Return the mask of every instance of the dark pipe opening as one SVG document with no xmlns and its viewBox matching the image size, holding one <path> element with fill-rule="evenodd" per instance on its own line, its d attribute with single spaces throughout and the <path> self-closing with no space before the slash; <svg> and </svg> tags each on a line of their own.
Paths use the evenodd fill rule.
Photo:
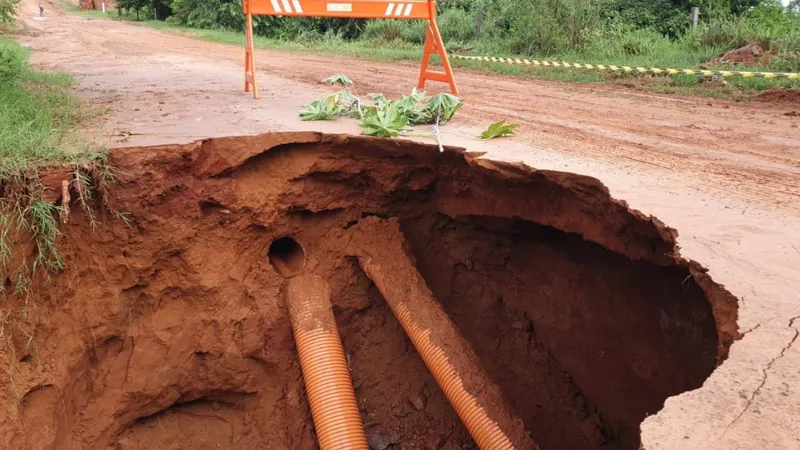
<svg viewBox="0 0 800 450">
<path fill-rule="evenodd" d="M 281 276 L 289 278 L 298 275 L 303 269 L 305 262 L 305 252 L 301 245 L 291 237 L 283 237 L 273 241 L 269 247 L 268 256 L 270 263 L 277 274 Z"/>
</svg>

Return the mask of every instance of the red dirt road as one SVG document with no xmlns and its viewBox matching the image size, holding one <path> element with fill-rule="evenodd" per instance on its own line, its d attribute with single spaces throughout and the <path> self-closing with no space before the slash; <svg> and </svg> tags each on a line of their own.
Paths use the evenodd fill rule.
<svg viewBox="0 0 800 450">
<path fill-rule="evenodd" d="M 669 399 L 663 410 L 642 423 L 643 441 L 646 449 L 800 449 L 800 344 L 795 346 L 800 328 L 800 254 L 800 120 L 798 103 L 745 103 L 643 94 L 613 87 L 583 86 L 519 79 L 459 70 L 456 75 L 467 104 L 455 122 L 443 129 L 443 143 L 485 152 L 492 159 L 522 161 L 535 168 L 562 170 L 592 175 L 607 184 L 614 196 L 680 230 L 683 254 L 707 265 L 713 277 L 741 298 L 739 322 L 744 338 L 732 347 L 729 360 L 698 390 Z M 21 13 L 30 33 L 19 40 L 33 48 L 32 61 L 41 68 L 76 74 L 82 97 L 111 109 L 109 117 L 88 131 L 99 143 L 110 146 L 184 142 L 208 136 L 253 134 L 273 130 L 316 130 L 328 132 L 359 132 L 351 120 L 305 124 L 296 116 L 300 106 L 331 91 L 317 80 L 335 73 L 346 72 L 362 91 L 396 95 L 413 87 L 417 68 L 413 63 L 383 64 L 328 57 L 257 51 L 256 62 L 262 99 L 256 102 L 243 92 L 243 50 L 123 23 L 65 15 L 50 5 L 43 20 L 38 18 L 37 2 L 24 0 Z M 487 123 L 505 118 L 521 124 L 518 137 L 486 143 L 473 138 Z"/>
</svg>

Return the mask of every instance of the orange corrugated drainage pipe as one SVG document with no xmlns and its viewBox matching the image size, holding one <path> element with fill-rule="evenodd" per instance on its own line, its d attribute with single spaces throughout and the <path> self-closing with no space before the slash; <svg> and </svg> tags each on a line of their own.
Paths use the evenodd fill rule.
<svg viewBox="0 0 800 450">
<path fill-rule="evenodd" d="M 372 217 L 365 220 L 350 229 L 354 234 L 351 240 L 349 253 L 357 257 L 362 268 L 378 288 L 453 407 L 478 446 L 483 450 L 520 449 L 538 449 L 526 431 L 521 420 L 514 419 L 500 391 L 483 371 L 476 355 L 436 300 L 403 248 L 404 239 L 396 220 L 387 221 Z"/>
<path fill-rule="evenodd" d="M 305 273 L 290 279 L 287 288 L 287 302 L 302 371 L 319 445 L 322 450 L 369 450 L 364 428 L 354 392 L 350 374 L 330 303 L 330 288 L 328 283 L 316 275 Z"/>
</svg>

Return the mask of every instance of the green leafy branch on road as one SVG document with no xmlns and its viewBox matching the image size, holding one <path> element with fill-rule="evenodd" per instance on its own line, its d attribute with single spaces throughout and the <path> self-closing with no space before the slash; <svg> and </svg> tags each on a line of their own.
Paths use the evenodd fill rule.
<svg viewBox="0 0 800 450">
<path fill-rule="evenodd" d="M 330 77 L 323 79 L 322 82 L 331 84 L 332 85 L 351 86 L 355 83 L 347 76 L 343 74 L 337 74 Z"/>
<path fill-rule="evenodd" d="M 515 130 L 519 127 L 519 124 L 508 123 L 504 120 L 491 124 L 480 136 L 481 139 L 488 140 L 494 139 L 499 137 L 508 136 L 512 136 L 515 134 Z"/>
<path fill-rule="evenodd" d="M 365 135 L 381 137 L 394 137 L 398 136 L 407 129 L 410 123 L 410 119 L 404 112 L 399 102 L 391 102 L 385 108 L 380 108 L 376 106 L 368 107 L 359 124 L 363 130 Z"/>
<path fill-rule="evenodd" d="M 307 121 L 332 120 L 342 115 L 346 110 L 339 102 L 335 95 L 333 95 L 324 100 L 317 100 L 305 106 L 300 112 L 300 116 L 302 120 Z"/>
<path fill-rule="evenodd" d="M 403 95 L 398 99 L 392 100 L 379 93 L 370 93 L 365 100 L 358 93 L 352 80 L 344 74 L 339 74 L 323 79 L 323 83 L 343 86 L 342 90 L 322 100 L 318 100 L 304 106 L 300 113 L 301 119 L 305 121 L 320 120 L 330 120 L 346 116 L 356 118 L 365 135 L 381 137 L 394 137 L 407 134 L 411 127 L 419 125 L 434 125 L 434 135 L 440 140 L 438 126 L 452 121 L 455 115 L 463 105 L 463 101 L 458 97 L 447 93 L 441 93 L 428 98 L 423 91 L 414 90 L 408 95 Z"/>
</svg>

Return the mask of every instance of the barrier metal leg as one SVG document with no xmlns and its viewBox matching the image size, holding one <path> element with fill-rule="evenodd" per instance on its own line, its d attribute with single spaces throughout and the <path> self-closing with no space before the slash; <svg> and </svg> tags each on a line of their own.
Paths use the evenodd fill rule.
<svg viewBox="0 0 800 450">
<path fill-rule="evenodd" d="M 426 37 L 418 87 L 420 89 L 424 89 L 427 80 L 448 83 L 451 89 L 451 93 L 455 95 L 459 95 L 459 91 L 457 87 L 451 65 L 445 49 L 444 44 L 435 19 L 432 17 L 427 28 Z M 442 72 L 429 70 L 430 58 L 433 55 L 439 55 L 442 61 L 444 71 Z"/>
<path fill-rule="evenodd" d="M 252 19 L 252 14 L 248 12 L 246 16 L 246 39 L 245 46 L 246 50 L 245 59 L 245 92 L 249 92 L 252 85 L 253 97 L 255 99 L 259 99 L 259 95 L 257 87 L 255 75 L 254 58 L 253 32 Z"/>
</svg>

